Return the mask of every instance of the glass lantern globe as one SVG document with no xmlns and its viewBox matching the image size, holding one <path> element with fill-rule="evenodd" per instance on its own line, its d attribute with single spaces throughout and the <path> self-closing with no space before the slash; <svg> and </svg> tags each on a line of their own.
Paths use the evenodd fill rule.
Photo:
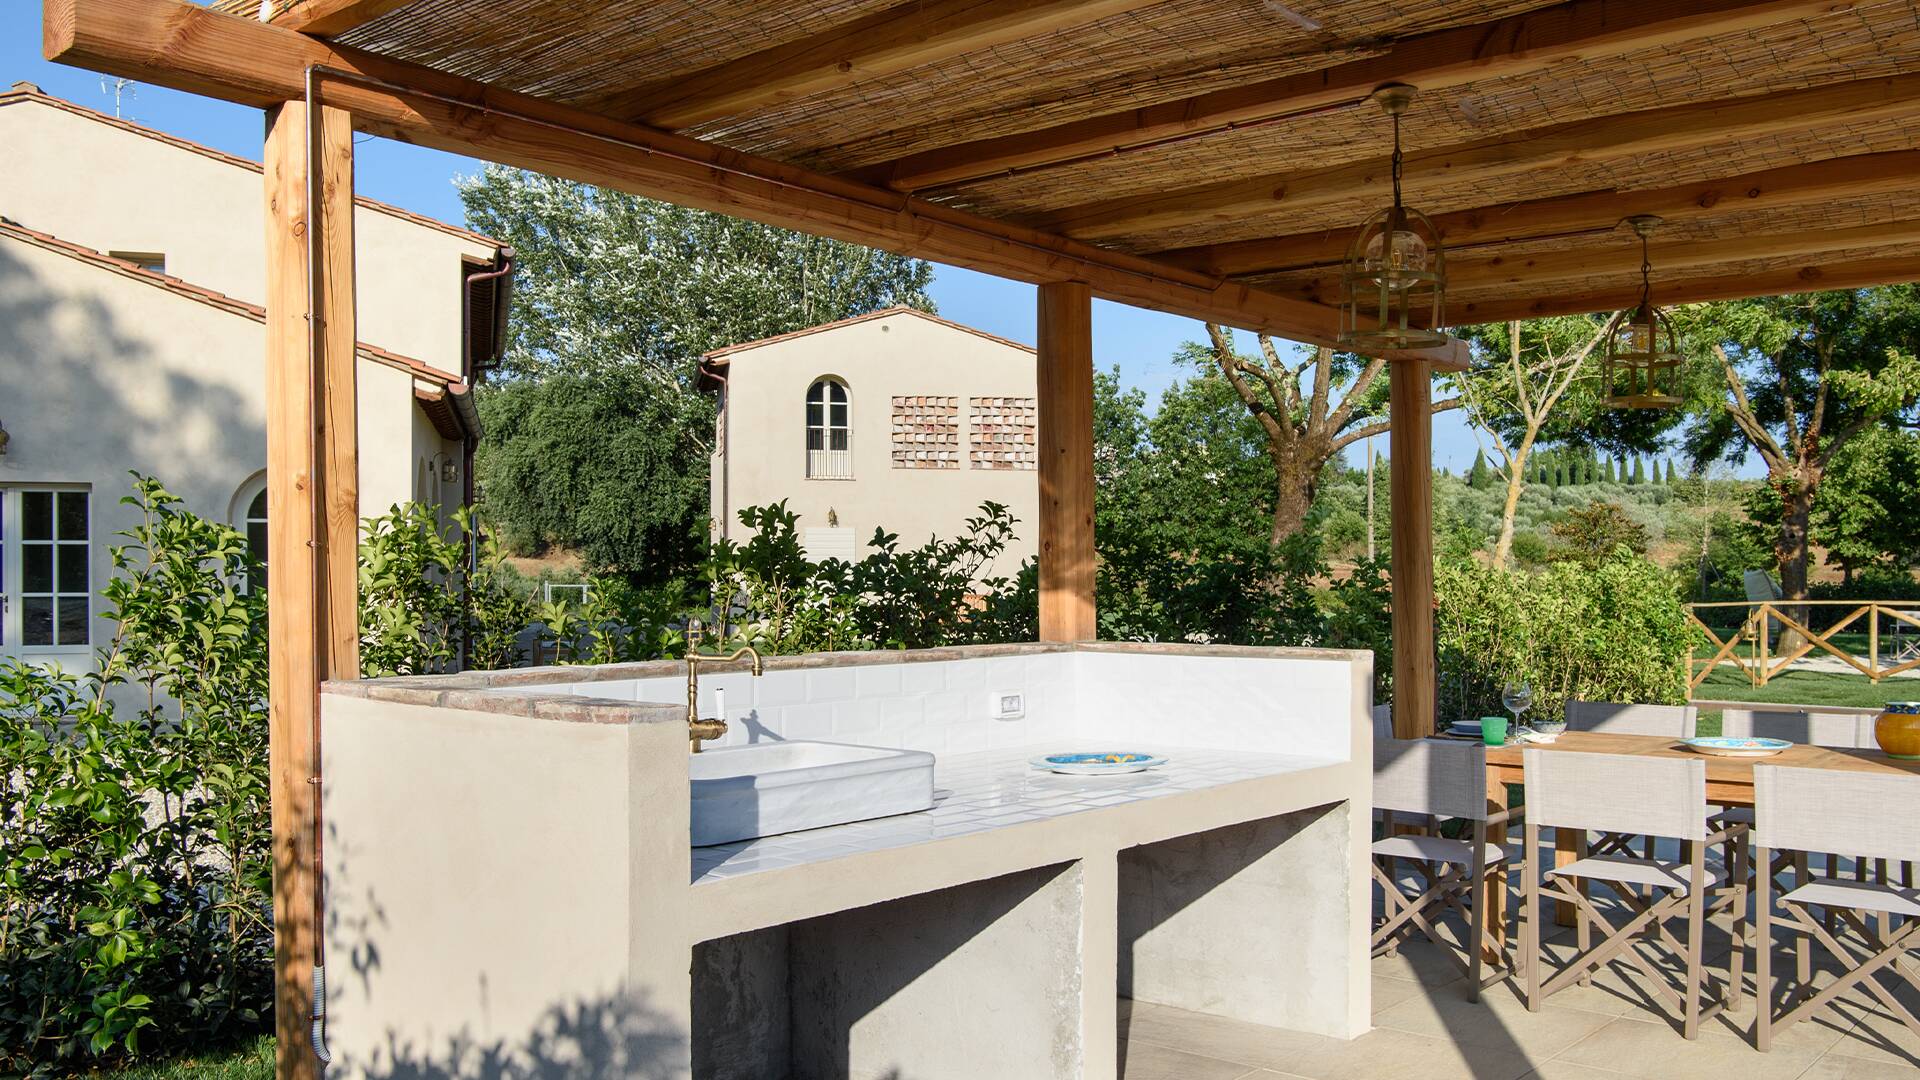
<svg viewBox="0 0 1920 1080">
<path fill-rule="evenodd" d="M 1448 342 L 1444 329 L 1445 257 L 1437 229 L 1426 215 L 1404 205 L 1401 192 L 1403 157 L 1400 142 L 1400 120 L 1417 92 L 1410 85 L 1389 83 L 1376 88 L 1372 98 L 1392 120 L 1392 204 L 1369 217 L 1355 234 L 1342 267 L 1340 346 L 1360 354 L 1376 356 L 1390 350 L 1431 348 Z"/>
<path fill-rule="evenodd" d="M 1381 350 L 1430 348 L 1449 340 L 1444 330 L 1445 256 L 1432 222 L 1418 210 L 1392 206 L 1371 216 L 1356 234 L 1343 267 L 1341 345 L 1368 355 Z"/>
</svg>

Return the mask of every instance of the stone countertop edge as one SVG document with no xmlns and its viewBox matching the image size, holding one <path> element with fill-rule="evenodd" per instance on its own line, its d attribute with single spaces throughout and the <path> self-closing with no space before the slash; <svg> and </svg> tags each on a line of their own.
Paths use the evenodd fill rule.
<svg viewBox="0 0 1920 1080">
<path fill-rule="evenodd" d="M 675 676 L 685 672 L 683 660 L 657 660 L 603 665 L 573 665 L 323 682 L 322 693 L 404 704 L 496 713 L 579 723 L 614 724 L 684 722 L 684 706 L 590 697 L 562 690 L 552 694 L 528 693 L 526 689 L 550 684 L 567 689 L 582 683 Z M 941 647 L 917 650 L 871 650 L 771 656 L 764 660 L 764 670 L 797 670 L 1051 654 L 1072 651 L 1239 658 L 1350 661 L 1367 654 L 1363 650 L 1156 643 L 1086 641 Z M 745 661 L 709 671 L 744 670 Z"/>
</svg>

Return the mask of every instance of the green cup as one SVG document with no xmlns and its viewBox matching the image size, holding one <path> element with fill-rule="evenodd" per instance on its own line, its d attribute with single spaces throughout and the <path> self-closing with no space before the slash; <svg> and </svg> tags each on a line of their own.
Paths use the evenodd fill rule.
<svg viewBox="0 0 1920 1080">
<path fill-rule="evenodd" d="M 1503 746 L 1506 741 L 1509 718 L 1503 715 L 1498 716 L 1484 716 L 1480 718 L 1480 727 L 1484 743 L 1488 746 Z"/>
</svg>

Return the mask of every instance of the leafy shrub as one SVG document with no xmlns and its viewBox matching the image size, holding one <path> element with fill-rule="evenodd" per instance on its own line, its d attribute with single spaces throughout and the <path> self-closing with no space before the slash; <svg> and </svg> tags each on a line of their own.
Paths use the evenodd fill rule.
<svg viewBox="0 0 1920 1080">
<path fill-rule="evenodd" d="M 1567 511 L 1565 515 L 1550 528 L 1557 542 L 1556 555 L 1587 567 L 1596 567 L 1611 557 L 1616 548 L 1623 546 L 1636 555 L 1645 554 L 1648 542 L 1648 529 L 1628 514 L 1620 504 L 1596 501 Z"/>
<path fill-rule="evenodd" d="M 432 508 L 411 501 L 363 523 L 358 570 L 361 668 L 368 677 L 438 673 L 454 670 L 460 665 L 462 637 L 469 641 L 467 668 L 504 668 L 520 662 L 519 634 L 533 619 L 533 607 L 513 589 L 494 538 L 483 533 L 479 566 L 469 575 L 466 564 L 466 543 L 477 528 L 470 510 L 462 509 L 444 533 Z"/>
<path fill-rule="evenodd" d="M 129 502 L 142 510 L 142 520 L 111 553 L 116 572 L 102 593 L 118 631 L 85 676 L 17 662 L 0 667 L 0 869 L 0 1073 L 75 1067 L 85 1058 L 227 1040 L 263 1027 L 271 1006 L 270 835 L 268 804 L 266 611 L 264 594 L 243 589 L 251 564 L 243 534 L 190 513 L 156 481 L 137 477 Z"/>
<path fill-rule="evenodd" d="M 918 548 L 900 549 L 897 535 L 877 529 L 869 544 L 873 551 L 856 562 L 832 559 L 811 563 L 798 540 L 797 517 L 783 503 L 740 509 L 738 519 L 754 533 L 743 544 L 724 539 L 714 542 L 702 567 L 731 644 L 749 643 L 764 652 L 785 653 L 876 648 L 917 648 L 1007 639 L 1014 632 L 1029 638 L 1037 621 L 1037 577 L 1031 561 L 1011 578 L 978 579 L 977 575 L 1003 551 L 1017 521 L 1005 506 L 988 501 L 966 524 L 966 532 L 953 539 L 933 539 Z"/>
<path fill-rule="evenodd" d="M 1442 562 L 1436 572 L 1436 630 L 1441 715 L 1475 716 L 1499 710 L 1502 683 L 1518 677 L 1534 688 L 1534 715 L 1558 716 L 1568 699 L 1676 704 L 1686 700 L 1688 651 L 1693 636 L 1669 573 L 1619 547 L 1608 558 L 1591 568 L 1561 561 L 1537 572 L 1497 570 L 1470 560 Z"/>
</svg>

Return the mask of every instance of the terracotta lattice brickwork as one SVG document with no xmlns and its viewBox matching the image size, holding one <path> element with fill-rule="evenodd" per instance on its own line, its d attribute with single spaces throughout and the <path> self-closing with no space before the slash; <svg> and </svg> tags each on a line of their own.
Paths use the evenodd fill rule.
<svg viewBox="0 0 1920 1080">
<path fill-rule="evenodd" d="M 960 464 L 959 429 L 959 397 L 917 395 L 892 397 L 892 463 L 894 468 L 915 469 L 958 469 Z"/>
<path fill-rule="evenodd" d="M 972 397 L 970 401 L 971 424 L 969 457 L 970 467 L 978 469 L 1032 470 L 1037 468 L 1036 401 L 1032 398 L 996 397 Z"/>
</svg>

